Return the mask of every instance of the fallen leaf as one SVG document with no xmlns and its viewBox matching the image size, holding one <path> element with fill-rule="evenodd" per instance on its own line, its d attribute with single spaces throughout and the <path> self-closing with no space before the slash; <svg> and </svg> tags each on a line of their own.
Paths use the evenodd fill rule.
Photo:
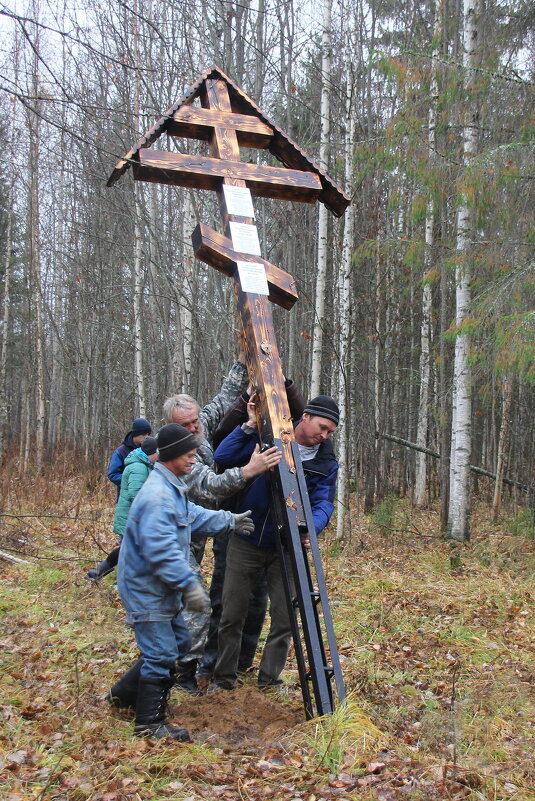
<svg viewBox="0 0 535 801">
<path fill-rule="evenodd" d="M 28 753 L 26 750 L 20 750 L 12 753 L 6 754 L 5 758 L 8 764 L 15 764 L 22 765 L 26 760 Z"/>
<path fill-rule="evenodd" d="M 369 773 L 376 774 L 382 771 L 385 767 L 385 763 L 383 762 L 372 762 L 367 765 L 367 770 Z"/>
</svg>

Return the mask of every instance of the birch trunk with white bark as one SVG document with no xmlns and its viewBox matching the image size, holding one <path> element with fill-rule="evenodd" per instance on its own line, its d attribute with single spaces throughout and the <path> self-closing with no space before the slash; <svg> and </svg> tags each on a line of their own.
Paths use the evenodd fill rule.
<svg viewBox="0 0 535 801">
<path fill-rule="evenodd" d="M 141 190 L 137 182 L 134 182 L 134 249 L 133 282 L 134 343 L 134 362 L 136 393 L 139 416 L 146 417 L 145 377 L 143 365 L 143 343 L 142 320 L 143 294 L 142 241 L 141 223 L 142 219 Z M 142 124 L 140 108 L 140 80 L 139 34 L 138 5 L 137 0 L 134 4 L 134 17 L 133 50 L 135 74 L 134 83 L 133 116 L 137 136 L 142 132 Z"/>
<path fill-rule="evenodd" d="M 135 216 L 134 227 L 134 254 L 133 277 L 133 302 L 134 324 L 134 362 L 137 404 L 140 417 L 146 416 L 145 388 L 145 378 L 143 364 L 142 302 L 143 296 L 142 254 L 141 213 L 141 205 L 139 197 L 140 190 L 137 184 L 134 184 L 134 212 Z"/>
<path fill-rule="evenodd" d="M 187 191 L 185 195 L 184 222 L 184 235 L 183 240 L 184 244 L 183 267 L 183 292 L 181 293 L 179 310 L 180 320 L 181 342 L 176 344 L 180 347 L 182 368 L 181 385 L 181 392 L 189 392 L 191 388 L 193 325 L 193 311 L 192 306 L 194 294 L 193 290 L 195 277 L 195 260 L 191 240 L 191 233 L 194 229 L 197 222 L 193 200 L 191 191 Z"/>
<path fill-rule="evenodd" d="M 30 305 L 32 317 L 32 326 L 31 347 L 34 355 L 35 405 L 35 451 L 33 455 L 33 462 L 36 472 L 41 473 L 44 456 L 45 428 L 45 380 L 44 357 L 44 330 L 40 265 L 40 226 L 39 181 L 40 168 L 39 162 L 40 112 L 39 106 L 38 67 L 39 44 L 37 36 L 34 43 L 34 51 L 32 89 L 36 107 L 28 110 L 27 118 L 29 134 L 28 171 L 28 231 L 30 286 Z M 25 456 L 24 464 L 28 465 L 28 460 Z"/>
<path fill-rule="evenodd" d="M 1 332 L 0 361 L 0 467 L 2 466 L 5 453 L 5 437 L 7 421 L 7 391 L 6 382 L 11 300 L 11 278 L 13 242 L 14 196 L 16 175 L 14 155 L 12 151 L 10 158 L 10 165 L 7 202 L 7 222 L 5 234 L 6 246 L 4 265 L 3 308 Z M 14 100 L 13 104 L 9 138 L 11 149 L 15 140 L 16 120 L 16 105 Z"/>
<path fill-rule="evenodd" d="M 435 208 L 433 191 L 435 187 L 431 187 L 426 213 L 425 230 L 424 281 L 422 293 L 422 315 L 420 345 L 420 386 L 417 427 L 416 444 L 423 448 L 427 445 L 430 372 L 430 333 L 432 302 L 431 287 L 426 275 L 432 266 L 433 255 Z M 436 105 L 438 98 L 438 82 L 436 61 L 432 59 L 432 75 L 430 89 L 430 105 L 428 115 L 428 149 L 430 162 L 434 163 L 436 148 Z M 417 452 L 415 463 L 415 478 L 414 501 L 416 507 L 422 508 L 426 502 L 427 456 L 422 452 Z M 435 12 L 433 39 L 435 43 L 439 41 L 442 27 L 442 1 L 437 0 Z M 433 56 L 438 55 L 438 49 L 435 45 Z"/>
<path fill-rule="evenodd" d="M 325 290 L 327 267 L 328 241 L 328 210 L 321 202 L 318 213 L 318 232 L 317 271 L 315 289 L 315 299 L 310 390 L 311 398 L 321 393 L 321 378 L 325 306 Z M 332 0 L 324 0 L 323 13 L 322 52 L 321 77 L 322 83 L 320 112 L 321 116 L 321 124 L 319 164 L 325 171 L 328 166 L 328 151 L 330 131 L 330 91 L 331 69 L 331 28 Z"/>
<path fill-rule="evenodd" d="M 470 538 L 470 477 L 471 437 L 471 401 L 472 379 L 469 359 L 470 337 L 463 328 L 471 313 L 470 264 L 470 253 L 473 228 L 473 209 L 466 194 L 463 190 L 457 216 L 456 313 L 456 334 L 454 365 L 454 399 L 452 421 L 451 470 L 451 486 L 448 528 L 450 537 L 460 542 Z M 477 0 L 463 0 L 463 65 L 465 69 L 466 112 L 462 130 L 462 142 L 463 146 L 462 165 L 466 172 L 477 152 L 477 129 L 478 115 L 474 99 L 470 97 L 478 38 L 477 16 L 478 12 Z"/>
<path fill-rule="evenodd" d="M 337 524 L 336 537 L 341 540 L 344 536 L 350 520 L 349 509 L 349 471 L 348 467 L 349 455 L 348 415 L 349 399 L 351 395 L 348 380 L 350 372 L 351 272 L 354 232 L 354 207 L 351 203 L 345 212 L 341 265 L 340 306 L 339 375 L 337 399 L 340 411 L 340 434 L 338 440 L 338 455 L 339 469 L 337 483 Z M 357 106 L 352 101 L 352 82 L 349 58 L 350 49 L 349 44 L 346 53 L 346 116 L 347 120 L 345 150 L 345 190 L 350 197 L 353 187 L 353 150 L 355 135 Z"/>
</svg>

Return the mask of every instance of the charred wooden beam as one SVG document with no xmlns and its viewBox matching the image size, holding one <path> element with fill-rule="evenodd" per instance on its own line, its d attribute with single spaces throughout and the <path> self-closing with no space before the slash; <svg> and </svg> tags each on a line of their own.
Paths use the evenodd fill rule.
<svg viewBox="0 0 535 801">
<path fill-rule="evenodd" d="M 310 164 L 305 154 L 295 146 L 293 142 L 283 135 L 282 132 L 276 131 L 269 148 L 270 152 L 280 161 L 288 167 L 297 170 L 310 169 Z M 319 175 L 321 182 L 322 190 L 318 198 L 335 216 L 341 217 L 350 203 L 351 199 L 337 187 L 327 175 L 320 171 Z"/>
<path fill-rule="evenodd" d="M 263 165 L 252 164 L 216 158 L 143 149 L 138 152 L 139 161 L 133 165 L 135 179 L 195 188 L 218 190 L 224 179 L 243 180 L 253 195 L 266 197 L 314 203 L 321 192 L 321 182 L 316 174 Z"/>
<path fill-rule="evenodd" d="M 176 136 L 209 141 L 213 133 L 214 127 L 225 128 L 236 132 L 238 142 L 240 146 L 256 148 L 268 148 L 273 137 L 273 131 L 271 127 L 256 117 L 235 113 L 195 107 L 181 107 L 174 115 L 168 126 L 168 132 Z"/>
<path fill-rule="evenodd" d="M 246 261 L 263 264 L 266 271 L 266 275 L 270 292 L 269 300 L 286 309 L 291 309 L 298 299 L 295 279 L 288 273 L 260 257 L 243 254 L 239 254 L 233 249 L 231 240 L 203 223 L 199 223 L 191 235 L 195 254 L 197 258 L 229 276 L 234 276 L 237 261 Z"/>
</svg>

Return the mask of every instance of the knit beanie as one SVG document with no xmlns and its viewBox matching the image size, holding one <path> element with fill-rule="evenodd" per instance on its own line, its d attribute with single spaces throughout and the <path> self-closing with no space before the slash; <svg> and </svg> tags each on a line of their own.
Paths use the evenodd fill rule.
<svg viewBox="0 0 535 801">
<path fill-rule="evenodd" d="M 149 422 L 144 418 L 136 418 L 132 424 L 132 428 L 131 432 L 133 437 L 144 434 L 151 434 L 151 426 Z"/>
<path fill-rule="evenodd" d="M 170 423 L 162 427 L 157 434 L 157 443 L 160 461 L 164 462 L 169 461 L 190 451 L 199 447 L 199 440 L 185 428 L 175 423 Z"/>
<path fill-rule="evenodd" d="M 310 415 L 314 415 L 329 419 L 337 425 L 339 424 L 339 409 L 335 401 L 330 396 L 321 395 L 314 398 L 308 402 L 304 410 L 304 411 Z"/>
<path fill-rule="evenodd" d="M 147 456 L 155 454 L 157 450 L 157 441 L 155 437 L 150 436 L 145 438 L 145 440 L 141 443 L 140 448 Z"/>
</svg>

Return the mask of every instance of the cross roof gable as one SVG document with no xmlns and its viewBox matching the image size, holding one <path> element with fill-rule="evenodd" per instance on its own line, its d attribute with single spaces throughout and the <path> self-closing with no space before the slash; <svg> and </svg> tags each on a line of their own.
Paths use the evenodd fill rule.
<svg viewBox="0 0 535 801">
<path fill-rule="evenodd" d="M 190 105 L 201 95 L 205 81 L 212 79 L 219 79 L 226 82 L 233 110 L 238 113 L 258 118 L 272 129 L 273 134 L 267 150 L 288 168 L 314 173 L 319 177 L 322 189 L 318 197 L 330 211 L 338 217 L 342 215 L 349 204 L 350 199 L 325 171 L 320 167 L 289 137 L 218 67 L 214 67 L 201 75 L 180 99 L 174 103 L 117 163 L 107 182 L 107 186 L 112 186 L 126 171 L 132 163 L 139 160 L 139 151 L 143 148 L 148 148 L 164 133 L 171 127 L 174 121 L 174 116 L 181 107 Z"/>
</svg>

